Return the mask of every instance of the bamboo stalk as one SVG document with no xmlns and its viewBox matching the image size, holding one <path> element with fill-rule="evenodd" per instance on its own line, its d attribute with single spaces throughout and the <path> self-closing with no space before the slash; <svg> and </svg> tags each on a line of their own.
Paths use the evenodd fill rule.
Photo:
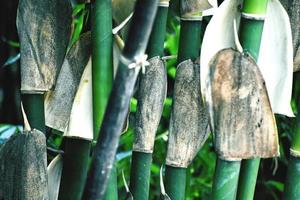
<svg viewBox="0 0 300 200">
<path fill-rule="evenodd" d="M 135 10 L 132 21 L 127 40 L 121 58 L 117 73 L 102 124 L 100 131 L 100 137 L 98 138 L 93 160 L 85 188 L 84 199 L 102 199 L 104 195 L 108 181 L 108 177 L 111 171 L 119 140 L 119 139 L 127 113 L 130 100 L 140 67 L 141 66 L 137 66 L 133 69 L 129 69 L 129 65 L 135 62 L 141 62 L 142 56 L 145 52 L 147 43 L 150 35 L 151 29 L 155 16 L 157 8 L 157 1 L 149 0 L 138 0 L 135 6 Z"/>
<path fill-rule="evenodd" d="M 92 116 L 92 99 L 91 94 L 92 90 L 91 75 L 91 64 L 89 63 L 85 68 L 81 78 L 80 82 L 73 104 L 68 125 L 65 131 L 64 136 L 64 140 L 65 144 L 64 149 L 65 153 L 63 156 L 63 167 L 62 172 L 61 185 L 59 193 L 59 199 L 71 199 L 80 200 L 83 192 L 89 164 L 91 141 L 93 137 Z"/>
<path fill-rule="evenodd" d="M 92 70 L 93 92 L 93 119 L 94 135 L 94 139 L 97 139 L 101 124 L 102 123 L 106 107 L 112 87 L 113 83 L 113 75 L 112 52 L 112 8 L 112 1 L 108 0 L 100 1 L 102 0 L 97 0 L 92 7 Z M 110 200 L 118 200 L 117 181 L 117 174 L 116 169 L 114 164 L 112 172 L 110 176 L 107 190 L 105 195 L 105 199 Z"/>
<path fill-rule="evenodd" d="M 171 200 L 180 200 L 186 199 L 185 198 L 186 180 L 187 168 L 183 168 L 168 166 L 166 166 L 166 191 Z"/>
<path fill-rule="evenodd" d="M 55 90 L 48 93 L 45 99 L 46 122 L 47 126 L 64 133 L 63 146 L 65 153 L 63 156 L 61 174 L 59 178 L 61 181 L 61 187 L 56 187 L 57 196 L 59 194 L 60 199 L 80 199 L 83 191 L 85 178 L 86 178 L 88 165 L 88 160 L 90 153 L 90 142 L 92 139 L 92 134 L 91 109 L 91 97 L 85 93 L 91 94 L 91 83 L 89 83 L 91 79 L 91 69 L 90 62 L 87 67 L 91 52 L 91 36 L 89 32 L 83 34 L 71 48 L 66 56 L 56 82 Z M 85 80 L 83 84 L 82 78 Z"/>
<path fill-rule="evenodd" d="M 158 56 L 163 56 L 164 45 L 166 29 L 166 26 L 168 14 L 168 7 L 166 6 L 159 6 L 157 12 L 156 16 L 151 33 L 146 51 L 146 54 L 147 52 L 149 58 L 152 58 Z M 160 1 L 163 2 L 167 2 L 168 4 L 168 1 Z"/>
<path fill-rule="evenodd" d="M 260 45 L 264 23 L 264 20 L 250 19 L 245 18 L 242 14 L 240 29 L 240 41 L 243 47 L 245 52 L 248 52 L 256 61 L 259 54 Z M 259 168 L 260 159 L 258 157 L 257 159 L 243 160 L 241 166 L 237 198 L 242 200 L 246 199 L 253 199 L 255 190 L 257 176 Z M 246 14 L 265 15 L 267 8 L 268 0 L 244 0 L 243 8 L 242 12 Z"/>
<path fill-rule="evenodd" d="M 132 194 L 135 199 L 144 200 L 149 199 L 149 194 L 150 180 L 152 160 L 152 151 L 147 152 L 139 150 L 134 148 L 133 150 L 131 166 L 130 186 L 130 190 Z M 168 13 L 168 1 L 161 1 L 160 5 L 158 8 L 157 12 L 148 44 L 146 52 L 150 59 L 159 56 L 163 56 L 165 34 L 166 32 L 166 25 Z M 156 83 L 159 85 L 163 84 L 163 88 L 159 88 L 158 87 L 159 91 L 154 91 L 153 90 L 154 94 L 148 94 L 153 96 L 158 101 L 151 101 L 147 95 L 141 94 L 140 93 L 138 101 L 148 101 L 143 98 L 148 99 L 149 103 L 155 103 L 158 105 L 144 105 L 154 107 L 158 108 L 152 111 L 152 116 L 156 116 L 160 118 L 163 106 L 163 101 L 160 101 L 165 98 L 165 91 L 166 83 Z M 156 78 L 154 76 L 151 81 L 145 80 L 149 77 L 143 75 L 140 79 L 140 87 L 146 87 L 147 86 L 141 83 L 150 84 L 155 84 Z M 157 70 L 154 75 L 160 79 L 164 76 L 166 81 L 165 73 L 161 73 L 162 68 Z M 154 129 L 152 133 L 155 138 L 156 127 L 151 127 Z M 159 118 L 154 120 L 158 122 L 153 125 L 157 126 L 159 122 Z M 138 108 L 143 112 L 143 108 L 138 104 Z M 141 118 L 147 113 L 141 113 L 140 118 Z M 142 88 L 141 88 L 139 92 L 143 92 Z M 146 134 L 145 132 L 140 134 Z M 154 140 L 153 142 L 152 147 L 154 144 Z"/>
<path fill-rule="evenodd" d="M 63 160 L 63 166 L 61 182 L 59 194 L 59 199 L 69 199 L 80 200 L 83 192 L 85 179 L 86 179 L 88 169 L 88 165 L 90 149 L 90 141 L 82 139 L 72 138 L 64 138 L 65 142 Z"/>
<path fill-rule="evenodd" d="M 199 57 L 199 53 L 201 41 L 200 35 L 201 37 L 201 26 L 202 22 L 199 20 L 191 21 L 185 20 L 181 20 L 181 26 L 179 43 L 178 52 L 178 57 L 177 62 L 178 64 L 183 61 L 189 59 L 190 59 L 194 61 Z"/>
<path fill-rule="evenodd" d="M 284 190 L 284 199 L 286 200 L 290 200 L 299 199 L 300 197 L 300 170 L 299 166 L 300 166 L 299 151 L 300 153 L 300 117 L 299 112 L 300 114 L 300 107 L 298 107 L 298 113 L 296 121 L 296 127 L 292 142 L 291 148 L 290 151 L 290 158 L 288 166 L 287 175 Z"/>
<path fill-rule="evenodd" d="M 150 176 L 151 171 L 152 157 L 152 153 L 147 153 L 135 151 L 133 151 L 132 156 L 131 168 L 130 185 L 130 191 L 135 199 L 145 200 L 149 199 Z"/>
<path fill-rule="evenodd" d="M 190 59 L 194 62 L 199 56 L 200 47 L 201 41 L 201 12 L 199 18 L 191 20 L 188 18 L 184 18 L 186 19 L 181 18 L 181 26 L 179 43 L 178 52 L 177 65 L 183 61 Z M 170 166 L 166 165 L 166 192 L 172 200 L 181 200 L 185 199 L 186 179 L 187 168 L 178 167 Z M 186 3 L 184 0 L 181 0 L 181 6 Z M 183 10 L 181 10 L 181 17 L 185 14 Z"/>
<path fill-rule="evenodd" d="M 33 128 L 35 128 L 39 130 L 45 134 L 46 132 L 45 120 L 44 103 L 44 94 L 23 94 L 21 95 L 22 99 L 22 103 L 30 125 Z"/>
<path fill-rule="evenodd" d="M 237 188 L 238 184 L 238 180 L 241 162 L 239 161 L 227 161 L 219 159 L 218 158 L 217 162 L 214 178 L 212 194 L 214 200 L 220 199 L 225 200 L 227 199 L 230 200 L 236 199 Z"/>
</svg>

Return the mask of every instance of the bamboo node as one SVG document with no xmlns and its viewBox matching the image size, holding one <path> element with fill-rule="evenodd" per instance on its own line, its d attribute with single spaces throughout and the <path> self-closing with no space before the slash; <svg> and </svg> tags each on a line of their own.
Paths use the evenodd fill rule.
<svg viewBox="0 0 300 200">
<path fill-rule="evenodd" d="M 182 21 L 202 21 L 203 16 L 202 18 L 202 16 L 198 16 L 194 15 L 196 16 L 185 16 L 187 17 L 183 16 L 180 18 Z"/>
<path fill-rule="evenodd" d="M 264 14 L 255 14 L 242 12 L 241 15 L 242 17 L 247 19 L 260 21 L 265 20 L 266 15 Z"/>
<path fill-rule="evenodd" d="M 169 6 L 169 1 L 160 1 L 158 6 L 160 7 L 164 7 L 168 8 Z"/>
</svg>

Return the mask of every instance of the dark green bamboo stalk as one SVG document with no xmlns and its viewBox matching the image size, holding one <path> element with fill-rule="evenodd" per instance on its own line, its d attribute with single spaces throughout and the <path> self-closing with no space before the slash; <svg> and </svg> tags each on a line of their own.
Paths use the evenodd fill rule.
<svg viewBox="0 0 300 200">
<path fill-rule="evenodd" d="M 244 50 L 244 52 L 248 52 L 256 61 L 259 54 L 260 45 L 264 23 L 264 19 L 259 20 L 242 16 L 240 28 L 240 40 Z M 243 160 L 241 166 L 241 170 L 240 174 L 238 190 L 237 199 L 244 200 L 249 200 L 253 199 L 255 190 L 257 176 L 259 168 L 260 159 L 253 159 L 249 160 Z M 243 8 L 242 12 L 246 14 L 263 15 L 266 13 L 267 8 L 268 0 L 244 0 Z"/>
<path fill-rule="evenodd" d="M 150 176 L 152 160 L 152 153 L 148 153 L 133 151 L 132 156 L 131 168 L 130 185 L 130 191 L 135 199 L 145 200 L 149 199 Z"/>
<path fill-rule="evenodd" d="M 93 92 L 93 117 L 94 135 L 94 139 L 97 139 L 100 128 L 104 115 L 106 107 L 112 87 L 113 83 L 113 75 L 112 52 L 112 40 L 113 42 L 112 33 L 112 0 L 97 0 L 92 7 L 92 70 Z M 118 200 L 117 181 L 117 174 L 116 170 L 115 165 L 110 176 L 107 190 L 105 195 L 105 199 L 110 200 Z"/>
<path fill-rule="evenodd" d="M 119 139 L 127 113 L 129 104 L 140 67 L 133 69 L 129 69 L 129 65 L 136 62 L 144 54 L 150 34 L 157 8 L 158 0 L 138 0 L 135 6 L 135 10 L 127 39 L 120 61 L 117 74 L 113 86 L 100 130 L 100 135 L 98 139 L 91 167 L 85 188 L 84 199 L 103 199 L 110 173 L 113 165 L 114 159 L 118 145 Z"/>
<path fill-rule="evenodd" d="M 25 112 L 27 116 L 27 118 L 31 127 L 39 130 L 45 134 L 46 132 L 45 121 L 44 102 L 44 94 L 22 94 L 22 102 L 24 109 Z"/>
<path fill-rule="evenodd" d="M 225 200 L 224 199 L 232 200 L 236 199 L 238 180 L 241 162 L 239 161 L 226 161 L 219 159 L 218 158 L 217 162 L 214 178 L 212 194 L 214 200 L 219 199 Z"/>
<path fill-rule="evenodd" d="M 181 168 L 169 166 L 166 166 L 166 192 L 171 199 L 174 200 L 183 200 L 185 199 L 186 181 L 186 177 L 187 169 L 185 168 Z"/>
<path fill-rule="evenodd" d="M 148 56 L 148 58 L 152 58 L 156 56 L 163 56 L 165 36 L 166 32 L 166 25 L 168 13 L 168 7 L 166 6 L 159 6 L 157 12 L 155 20 L 153 26 L 151 34 L 149 40 L 146 52 Z"/>
<path fill-rule="evenodd" d="M 181 25 L 179 45 L 178 49 L 178 53 L 177 64 L 181 63 L 183 61 L 190 59 L 194 62 L 199 56 L 201 40 L 201 13 L 199 13 L 199 18 L 191 20 L 189 18 L 181 19 Z M 166 165 L 166 192 L 172 200 L 181 200 L 185 199 L 186 180 L 186 176 L 187 170 L 186 168 L 175 167 Z M 184 13 L 181 9 L 181 17 Z M 181 4 L 187 3 L 182 0 Z"/>
<path fill-rule="evenodd" d="M 189 59 L 190 59 L 194 61 L 199 57 L 199 55 L 201 40 L 200 35 L 201 37 L 201 21 L 199 20 L 192 21 L 186 20 L 181 20 L 181 25 L 180 36 L 177 62 L 178 64 L 183 61 Z"/>
<path fill-rule="evenodd" d="M 84 189 L 84 184 L 87 174 L 90 149 L 90 141 L 82 139 L 72 138 L 64 138 L 65 142 L 63 160 L 63 166 L 61 182 L 59 194 L 59 199 L 69 199 L 80 200 Z"/>
<path fill-rule="evenodd" d="M 284 195 L 284 199 L 286 200 L 290 200 L 299 199 L 300 197 L 300 160 L 299 156 L 300 148 L 300 106 L 298 106 L 298 112 L 295 133 L 293 137 L 290 153 L 290 158 L 288 166 L 286 182 L 285 181 Z"/>
<path fill-rule="evenodd" d="M 133 150 L 131 167 L 130 186 L 130 190 L 134 198 L 134 199 L 145 200 L 149 200 L 149 193 L 150 181 L 152 158 L 152 153 L 148 153 L 135 150 Z M 166 30 L 166 25 L 168 13 L 168 6 L 163 6 L 159 6 L 153 26 L 151 34 L 149 40 L 146 52 L 150 58 L 158 56 L 163 56 L 164 42 Z"/>
</svg>

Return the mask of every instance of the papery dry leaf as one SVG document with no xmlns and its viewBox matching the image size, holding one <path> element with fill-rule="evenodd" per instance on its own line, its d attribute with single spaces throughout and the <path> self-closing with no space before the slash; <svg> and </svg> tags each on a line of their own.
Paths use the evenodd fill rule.
<svg viewBox="0 0 300 200">
<path fill-rule="evenodd" d="M 166 97 L 167 91 L 167 76 L 165 67 L 163 61 L 159 57 L 155 57 L 149 60 L 150 65 L 146 67 L 146 71 L 145 74 L 141 74 L 140 77 L 138 96 L 138 103 L 136 115 L 135 138 L 133 149 L 135 151 L 147 153 L 152 153 L 153 149 L 156 132 L 159 124 L 163 109 L 164 101 Z"/>
<path fill-rule="evenodd" d="M 178 65 L 175 80 L 173 99 L 173 103 L 170 122 L 169 133 L 168 148 L 166 161 L 166 165 L 177 167 L 182 167 L 186 168 L 192 161 L 206 140 L 208 135 L 208 116 L 202 101 L 200 85 L 200 67 L 198 64 L 194 64 L 191 60 L 187 60 Z"/>
<path fill-rule="evenodd" d="M 216 151 L 221 159 L 228 160 L 237 160 L 255 158 L 265 158 L 274 157 L 279 155 L 279 148 L 276 124 L 269 100 L 264 80 L 254 60 L 249 56 L 232 49 L 225 49 L 218 52 L 210 62 L 209 73 L 209 78 L 206 85 L 207 90 L 206 97 L 207 104 L 209 111 L 211 125 L 214 136 L 214 140 Z"/>
<path fill-rule="evenodd" d="M 53 88 L 58 74 L 62 65 L 66 52 L 71 32 L 72 12 L 72 8 L 70 2 L 65 0 L 20 0 L 17 15 L 17 25 L 20 42 L 21 64 L 21 91 L 24 93 L 43 93 Z"/>
<path fill-rule="evenodd" d="M 43 133 L 35 129 L 32 131 L 26 131 L 23 133 L 15 135 L 8 140 L 0 149 L 0 199 L 11 200 L 39 200 L 48 199 L 47 176 L 47 170 L 46 139 Z"/>
</svg>

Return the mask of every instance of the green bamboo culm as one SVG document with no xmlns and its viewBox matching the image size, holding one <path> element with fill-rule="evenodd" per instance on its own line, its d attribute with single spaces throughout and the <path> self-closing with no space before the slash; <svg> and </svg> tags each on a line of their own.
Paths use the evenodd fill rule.
<svg viewBox="0 0 300 200">
<path fill-rule="evenodd" d="M 93 102 L 93 119 L 94 139 L 97 139 L 99 135 L 98 135 L 105 111 L 112 87 L 113 83 L 113 75 L 112 52 L 113 37 L 112 34 L 112 0 L 96 0 L 92 6 L 92 73 Z M 114 164 L 112 171 L 110 175 L 108 186 L 105 195 L 105 200 L 118 200 L 117 181 L 117 172 L 116 167 Z"/>
<path fill-rule="evenodd" d="M 145 200 L 149 199 L 150 176 L 150 173 L 152 161 L 152 153 L 148 153 L 133 151 L 132 156 L 131 168 L 130 185 L 130 191 L 135 199 Z"/>
<path fill-rule="evenodd" d="M 39 130 L 45 134 L 46 132 L 45 120 L 44 101 L 44 94 L 22 94 L 21 96 L 22 100 L 22 104 L 27 117 L 29 123 L 32 129 L 34 128 Z"/>
<path fill-rule="evenodd" d="M 219 159 L 218 158 L 214 176 L 213 189 L 212 191 L 213 197 L 212 199 L 217 200 L 217 199 L 228 200 L 232 200 L 236 199 L 238 180 L 241 162 L 239 161 L 227 161 Z"/>
<path fill-rule="evenodd" d="M 183 61 L 190 59 L 194 61 L 199 57 L 202 31 L 201 33 L 202 18 L 202 13 L 199 13 L 199 17 L 195 19 L 193 15 L 190 20 L 189 17 L 183 17 L 184 14 L 181 9 L 181 19 L 180 26 L 181 24 L 179 44 L 178 48 L 177 65 Z M 166 165 L 166 192 L 172 200 L 184 200 L 185 198 L 186 182 L 187 168 L 175 167 Z M 184 0 L 180 0 L 182 5 L 187 2 Z"/>
<path fill-rule="evenodd" d="M 166 184 L 165 182 L 166 188 L 166 192 L 171 199 L 174 200 L 183 200 L 185 199 L 186 181 L 187 174 L 187 170 L 186 168 L 182 168 L 169 166 L 166 165 L 166 175 L 165 173 L 166 179 Z"/>
<path fill-rule="evenodd" d="M 201 41 L 201 26 L 202 22 L 199 20 L 192 21 L 186 20 L 181 20 L 181 26 L 179 43 L 178 52 L 177 64 L 178 64 L 185 60 L 190 59 L 194 62 L 199 56 L 200 47 Z"/>
<path fill-rule="evenodd" d="M 132 157 L 131 167 L 130 182 L 130 191 L 135 199 L 144 200 L 148 200 L 149 198 L 150 181 L 152 160 L 152 153 L 141 152 L 133 150 Z M 166 27 L 168 12 L 168 1 L 161 1 L 157 11 L 155 19 L 149 40 L 146 51 L 148 58 L 152 58 L 158 56 L 162 57 L 163 55 L 165 35 L 166 31 Z"/>
<path fill-rule="evenodd" d="M 151 33 L 146 51 L 148 58 L 152 58 L 156 56 L 163 56 L 165 36 L 166 32 L 166 26 L 168 14 L 168 7 L 166 6 L 159 6 L 157 12 L 156 16 Z"/>
<path fill-rule="evenodd" d="M 82 139 L 73 138 L 69 138 L 65 137 L 64 140 L 64 145 L 63 166 L 62 175 L 59 194 L 59 199 L 62 200 L 72 199 L 76 200 L 80 200 L 84 189 L 85 180 L 87 175 L 90 150 L 90 145 L 91 145 L 90 141 Z"/>
<path fill-rule="evenodd" d="M 258 59 L 262 34 L 264 23 L 264 19 L 255 19 L 247 17 L 244 15 L 242 15 L 239 35 L 240 41 L 243 47 L 244 51 L 248 53 L 256 60 Z M 254 196 L 257 176 L 259 168 L 260 161 L 259 157 L 254 159 L 243 160 L 241 166 L 237 197 L 237 199 L 242 200 L 253 200 Z M 242 13 L 246 14 L 257 15 L 266 15 L 268 0 L 244 0 L 243 6 Z"/>
<path fill-rule="evenodd" d="M 298 113 L 296 121 L 296 127 L 292 142 L 291 148 L 290 151 L 290 157 L 288 167 L 286 180 L 284 190 L 284 198 L 285 200 L 289 200 L 300 199 L 300 156 L 299 158 L 300 147 L 300 106 L 298 106 Z"/>
</svg>

